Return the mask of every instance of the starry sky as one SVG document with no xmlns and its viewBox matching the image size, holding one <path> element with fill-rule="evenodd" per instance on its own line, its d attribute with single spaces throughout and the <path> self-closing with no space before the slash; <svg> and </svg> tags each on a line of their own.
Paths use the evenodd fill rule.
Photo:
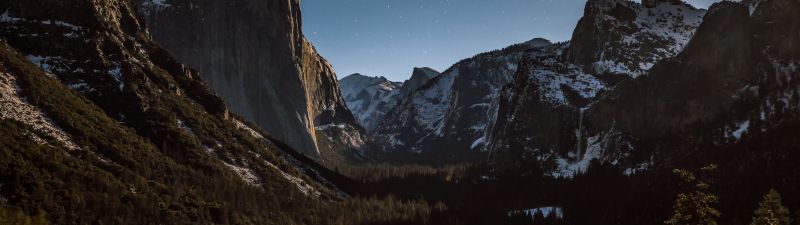
<svg viewBox="0 0 800 225">
<path fill-rule="evenodd" d="M 541 37 L 555 42 L 569 40 L 575 26 L 583 13 L 585 0 L 302 0 L 303 28 L 305 34 L 323 56 L 330 61 L 340 78 L 353 73 L 360 73 L 372 76 L 384 76 L 394 81 L 403 81 L 411 75 L 413 67 L 430 67 L 442 72 L 458 61 L 476 54 Z M 718 0 L 689 0 L 697 7 L 706 8 Z"/>
</svg>

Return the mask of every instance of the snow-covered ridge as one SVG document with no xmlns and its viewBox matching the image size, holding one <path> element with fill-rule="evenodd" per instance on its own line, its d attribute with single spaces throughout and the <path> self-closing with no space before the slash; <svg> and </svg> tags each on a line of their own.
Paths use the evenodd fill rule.
<svg viewBox="0 0 800 225">
<path fill-rule="evenodd" d="M 317 199 L 322 194 L 306 181 L 290 174 L 281 169 L 271 162 L 265 161 L 266 164 L 271 168 L 279 172 L 283 178 L 295 185 L 299 191 L 306 195 Z M 258 186 L 260 183 L 260 179 L 256 176 L 254 174 L 252 170 L 246 166 L 243 167 L 225 163 L 230 169 L 238 174 L 242 180 L 253 186 Z M 237 129 L 247 132 L 248 134 L 264 143 L 274 147 L 274 144 L 254 129 L 250 127 L 238 120 L 234 119 L 233 122 Z M 293 165 L 298 166 L 301 164 L 290 158 L 281 158 L 284 162 Z M 259 155 L 258 158 L 262 158 Z"/>
<path fill-rule="evenodd" d="M 596 97 L 599 92 L 607 89 L 606 85 L 595 76 L 586 73 L 577 66 L 572 64 L 565 63 L 559 60 L 557 55 L 551 55 L 547 56 L 541 56 L 533 59 L 529 69 L 530 73 L 528 77 L 530 79 L 528 82 L 539 85 L 540 96 L 543 100 L 554 104 L 563 105 L 571 105 L 564 90 L 567 88 L 578 93 L 582 99 L 591 99 Z"/>
<path fill-rule="evenodd" d="M 391 118 L 387 118 L 376 131 L 373 142 L 382 146 L 383 151 L 408 151 L 418 153 L 430 149 L 430 145 L 455 142 L 465 149 L 482 150 L 487 136 L 496 114 L 501 88 L 510 82 L 517 70 L 518 63 L 525 51 L 550 42 L 543 39 L 535 39 L 529 42 L 512 45 L 504 49 L 483 53 L 457 63 L 412 93 L 405 101 L 390 112 Z"/>
<path fill-rule="evenodd" d="M 369 131 L 374 130 L 384 119 L 387 113 L 405 100 L 405 98 L 439 74 L 439 72 L 429 68 L 415 68 L 412 74 L 411 78 L 402 83 L 390 81 L 384 77 L 371 77 L 359 74 L 354 74 L 346 77 L 340 80 L 340 86 L 343 97 L 356 118 L 363 127 Z"/>
<path fill-rule="evenodd" d="M 387 111 L 397 105 L 402 98 L 400 92 L 402 84 L 397 82 L 393 82 L 383 77 L 371 77 L 358 74 L 353 74 L 340 80 L 340 88 L 344 99 L 348 107 L 353 113 L 358 122 L 367 130 L 371 130 L 375 128 L 385 115 Z"/>
<path fill-rule="evenodd" d="M 627 75 L 631 77 L 636 77 L 644 74 L 659 60 L 677 55 L 687 44 L 702 21 L 706 11 L 701 9 L 697 9 L 687 4 L 676 4 L 658 1 L 650 7 L 630 1 L 616 0 L 612 1 L 591 1 L 586 9 L 596 17 L 595 23 L 596 29 L 620 34 L 622 39 L 613 38 L 607 45 L 607 49 L 599 53 L 599 57 L 593 64 L 592 69 L 597 73 L 603 73 L 607 72 Z M 635 13 L 634 17 L 629 18 L 630 15 L 623 12 Z"/>
<path fill-rule="evenodd" d="M 0 72 L 0 119 L 8 119 L 20 122 L 30 126 L 36 131 L 56 140 L 59 143 L 46 143 L 44 139 L 33 133 L 29 134 L 32 139 L 40 144 L 49 144 L 53 145 L 58 144 L 62 145 L 70 150 L 80 149 L 72 140 L 70 136 L 49 119 L 45 115 L 40 109 L 28 103 L 20 94 L 20 89 L 16 84 L 15 77 L 9 74 Z"/>
</svg>

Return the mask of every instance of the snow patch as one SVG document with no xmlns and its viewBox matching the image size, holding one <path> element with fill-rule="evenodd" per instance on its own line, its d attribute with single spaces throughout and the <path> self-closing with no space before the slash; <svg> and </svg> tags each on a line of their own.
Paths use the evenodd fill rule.
<svg viewBox="0 0 800 225">
<path fill-rule="evenodd" d="M 223 161 L 223 164 L 238 175 L 241 179 L 249 185 L 258 187 L 259 185 L 260 187 L 260 182 L 258 176 L 256 176 L 252 169 L 245 167 L 233 165 Z"/>
<path fill-rule="evenodd" d="M 537 208 L 534 208 L 521 210 L 517 210 L 509 212 L 508 211 L 508 216 L 511 216 L 517 214 L 523 214 L 528 215 L 532 217 L 538 213 L 541 213 L 546 218 L 551 216 L 551 214 L 557 218 L 562 218 L 564 217 L 563 210 L 561 207 L 541 207 Z"/>
<path fill-rule="evenodd" d="M 321 196 L 321 193 L 312 186 L 306 182 L 304 180 L 287 173 L 282 170 L 273 164 L 268 162 L 266 163 L 272 168 L 280 172 L 283 177 L 292 183 L 295 184 L 299 191 L 300 191 L 304 194 L 313 198 L 317 198 Z"/>
<path fill-rule="evenodd" d="M 726 137 L 733 138 L 737 141 L 741 139 L 744 134 L 749 130 L 750 125 L 750 121 L 748 120 L 746 121 L 738 122 L 736 126 L 732 128 L 726 129 Z"/>
<path fill-rule="evenodd" d="M 23 123 L 32 127 L 35 131 L 40 132 L 54 139 L 69 150 L 75 150 L 80 149 L 72 140 L 70 136 L 49 119 L 45 115 L 40 109 L 30 104 L 19 94 L 21 91 L 16 83 L 15 77 L 6 73 L 0 73 L 0 119 L 8 119 L 17 121 Z M 36 134 L 30 134 L 33 141 L 43 144 L 47 142 Z"/>
<path fill-rule="evenodd" d="M 233 122 L 237 129 L 245 131 L 253 137 L 260 140 L 263 139 L 264 139 L 264 137 L 254 129 L 246 125 L 242 122 L 238 120 L 234 119 Z"/>
<path fill-rule="evenodd" d="M 480 146 L 484 144 L 486 139 L 486 137 L 482 137 L 476 140 L 471 144 L 470 149 L 475 149 Z"/>
</svg>

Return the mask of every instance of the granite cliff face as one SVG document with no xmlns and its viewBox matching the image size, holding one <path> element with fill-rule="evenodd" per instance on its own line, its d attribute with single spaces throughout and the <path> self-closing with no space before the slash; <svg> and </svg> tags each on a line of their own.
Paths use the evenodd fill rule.
<svg viewBox="0 0 800 225">
<path fill-rule="evenodd" d="M 529 52 L 524 56 L 514 81 L 502 90 L 497 121 L 488 140 L 492 161 L 500 167 L 499 171 L 507 170 L 511 173 L 519 173 L 522 168 L 541 168 L 543 173 L 555 176 L 569 176 L 580 171 L 585 171 L 592 160 L 598 159 L 610 162 L 619 162 L 634 149 L 622 133 L 610 128 L 600 135 L 586 132 L 586 113 L 605 93 L 617 89 L 620 83 L 646 74 L 657 62 L 676 55 L 683 50 L 702 21 L 705 10 L 700 10 L 679 1 L 650 1 L 645 4 L 626 1 L 589 0 L 585 12 L 575 29 L 572 41 Z M 626 169 L 635 170 L 637 165 L 630 165 Z M 609 148 L 615 148 L 615 151 L 602 151 Z M 541 171 L 525 171 L 535 174 Z"/>
<path fill-rule="evenodd" d="M 783 162 L 768 155 L 792 155 L 787 150 L 797 142 L 785 133 L 798 122 L 797 81 L 798 53 L 800 2 L 785 0 L 716 3 L 711 7 L 695 31 L 681 43 L 657 41 L 671 39 L 645 38 L 656 42 L 637 42 L 650 47 L 635 47 L 633 52 L 648 54 L 635 49 L 676 49 L 658 60 L 644 73 L 619 73 L 635 79 L 610 80 L 608 74 L 582 62 L 598 65 L 593 58 L 577 59 L 574 51 L 586 52 L 586 41 L 575 42 L 563 47 L 567 64 L 572 63 L 607 85 L 588 96 L 572 85 L 559 88 L 566 98 L 549 98 L 548 72 L 569 68 L 552 63 L 558 61 L 544 52 L 531 53 L 517 75 L 516 81 L 505 88 L 498 118 L 491 140 L 492 160 L 500 172 L 543 174 L 554 176 L 571 176 L 585 170 L 594 161 L 618 167 L 624 174 L 631 175 L 657 168 L 669 168 L 681 164 L 691 164 L 697 161 L 732 162 L 729 167 L 744 170 L 740 165 L 758 155 L 766 162 Z M 684 5 L 671 1 L 651 1 L 648 6 L 634 6 L 642 12 L 661 7 L 680 7 Z M 617 55 L 621 66 L 640 60 L 646 60 L 632 65 L 650 62 L 650 57 Z M 751 154 L 753 146 L 772 146 L 774 142 L 780 147 L 766 147 L 770 153 Z M 623 44 L 618 50 L 592 50 L 587 52 L 619 52 L 634 45 Z M 605 9 L 623 12 L 620 2 Z M 575 33 L 592 34 L 580 24 Z M 561 80 L 575 79 L 568 72 Z M 601 6 L 608 2 L 595 1 Z M 670 28 L 683 27 L 678 23 Z M 576 36 L 576 40 L 590 39 Z M 687 14 L 686 7 L 679 12 Z"/>
<path fill-rule="evenodd" d="M 264 0 L 227 1 L 205 0 L 138 0 L 138 5 L 151 30 L 153 39 L 174 55 L 180 61 L 198 70 L 203 79 L 226 101 L 233 111 L 252 121 L 266 131 L 312 157 L 321 158 L 323 151 L 328 151 L 332 148 L 359 148 L 363 138 L 362 129 L 358 126 L 340 94 L 338 81 L 330 64 L 320 56 L 302 34 L 300 7 L 299 0 L 268 1 Z M 330 137 L 344 146 L 319 145 L 318 137 Z"/>
</svg>

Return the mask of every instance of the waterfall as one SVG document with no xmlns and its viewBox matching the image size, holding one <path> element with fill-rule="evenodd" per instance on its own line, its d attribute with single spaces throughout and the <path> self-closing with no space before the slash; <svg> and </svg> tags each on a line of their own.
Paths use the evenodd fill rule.
<svg viewBox="0 0 800 225">
<path fill-rule="evenodd" d="M 579 127 L 577 131 L 576 132 L 577 144 L 576 148 L 576 152 L 578 156 L 578 160 L 582 160 L 584 155 L 584 154 L 581 149 L 583 129 L 583 124 L 584 114 L 586 110 L 586 108 L 581 108 L 579 111 Z"/>
</svg>

